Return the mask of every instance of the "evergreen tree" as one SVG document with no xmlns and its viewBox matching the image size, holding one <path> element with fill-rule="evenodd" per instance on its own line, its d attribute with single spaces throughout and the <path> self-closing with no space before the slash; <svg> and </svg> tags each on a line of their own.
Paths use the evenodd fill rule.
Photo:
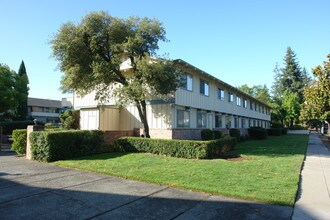
<svg viewBox="0 0 330 220">
<path fill-rule="evenodd" d="M 19 103 L 15 113 L 15 118 L 19 120 L 23 120 L 26 119 L 27 114 L 28 110 L 27 104 L 29 87 L 28 86 L 29 81 L 28 78 L 25 66 L 24 61 L 22 61 L 17 75 L 16 76 L 15 89 L 17 92 L 17 99 L 18 103 Z"/>
<path fill-rule="evenodd" d="M 288 46 L 284 60 L 284 68 L 281 68 L 277 63 L 274 72 L 275 74 L 274 79 L 275 81 L 272 87 L 273 93 L 273 100 L 276 105 L 274 108 L 273 112 L 275 115 L 274 119 L 276 118 L 280 121 L 275 121 L 281 123 L 288 117 L 284 108 L 283 103 L 283 98 L 286 93 L 292 94 L 296 94 L 298 98 L 298 103 L 302 104 L 304 100 L 304 89 L 311 80 L 305 68 L 302 69 L 299 65 L 296 55 L 292 49 Z M 300 113 L 299 111 L 296 116 L 299 117 Z"/>
</svg>

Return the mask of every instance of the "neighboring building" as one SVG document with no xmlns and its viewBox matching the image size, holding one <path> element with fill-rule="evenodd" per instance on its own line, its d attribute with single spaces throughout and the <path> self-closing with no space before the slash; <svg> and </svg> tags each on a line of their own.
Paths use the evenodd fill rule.
<svg viewBox="0 0 330 220">
<path fill-rule="evenodd" d="M 175 60 L 175 62 L 185 73 L 182 77 L 184 85 L 175 92 L 172 96 L 165 100 L 161 99 L 156 99 L 148 101 L 147 112 L 147 116 L 150 129 L 150 136 L 156 138 L 191 139 L 199 139 L 201 130 L 206 128 L 226 131 L 229 128 L 240 128 L 242 133 L 246 132 L 247 128 L 257 126 L 269 128 L 271 119 L 270 114 L 271 107 L 248 95 L 234 87 L 214 77 L 182 60 Z M 95 100 L 95 91 L 83 97 L 74 95 L 74 109 L 80 109 L 80 123 L 81 129 L 91 130 L 96 129 L 107 131 L 133 131 L 136 136 L 140 134 L 143 127 L 139 117 L 138 111 L 134 105 L 118 108 L 115 104 L 115 100 L 110 100 L 105 104 L 101 106 Z M 125 68 L 120 68 L 124 71 L 129 71 L 129 65 L 124 61 Z"/>
<path fill-rule="evenodd" d="M 41 99 L 37 98 L 30 98 L 29 96 L 28 101 L 28 117 L 31 119 L 37 119 L 37 121 L 44 123 L 59 123 L 59 116 L 61 112 L 62 106 L 62 102 L 58 100 Z"/>
</svg>

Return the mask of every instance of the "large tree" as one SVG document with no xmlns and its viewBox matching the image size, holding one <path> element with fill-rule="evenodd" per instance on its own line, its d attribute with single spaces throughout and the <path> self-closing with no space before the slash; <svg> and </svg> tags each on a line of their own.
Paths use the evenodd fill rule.
<svg viewBox="0 0 330 220">
<path fill-rule="evenodd" d="M 302 110 L 301 114 L 300 119 L 308 123 L 310 123 L 316 120 L 321 121 L 326 121 L 330 124 L 330 94 L 329 90 L 330 86 L 330 54 L 327 56 L 328 60 L 323 63 L 323 66 L 320 65 L 312 70 L 315 80 L 310 83 L 308 87 L 305 88 L 304 93 L 305 102 L 302 105 Z"/>
<path fill-rule="evenodd" d="M 15 118 L 21 120 L 27 119 L 26 118 L 28 112 L 28 108 L 27 105 L 28 105 L 27 101 L 28 101 L 29 88 L 28 86 L 29 82 L 25 66 L 24 61 L 22 61 L 20 65 L 18 73 L 15 78 L 16 80 L 15 85 L 15 89 L 17 93 L 17 97 L 18 105 L 17 109 L 15 112 Z"/>
<path fill-rule="evenodd" d="M 16 97 L 17 97 L 17 93 L 15 90 L 15 77 L 16 73 L 9 68 L 8 66 L 0 64 L 0 113 L 3 113 L 7 111 L 12 111 L 16 109 L 18 104 Z"/>
<path fill-rule="evenodd" d="M 263 102 L 267 104 L 270 104 L 271 100 L 271 96 L 270 95 L 269 90 L 266 85 L 255 85 L 251 87 L 250 87 L 246 84 L 241 85 L 243 86 L 236 87 L 240 90 Z"/>
<path fill-rule="evenodd" d="M 165 31 L 161 23 L 155 19 L 132 17 L 125 19 L 116 18 L 111 16 L 106 12 L 94 12 L 85 16 L 80 23 L 76 24 L 69 22 L 61 26 L 51 42 L 53 51 L 53 55 L 59 62 L 60 71 L 64 72 L 61 82 L 61 87 L 64 92 L 74 91 L 81 95 L 86 94 L 94 90 L 96 91 L 96 99 L 103 102 L 110 98 L 115 98 L 123 104 L 130 103 L 134 103 L 138 110 L 141 121 L 144 127 L 145 136 L 150 138 L 147 117 L 146 101 L 153 96 L 164 96 L 176 90 L 179 82 L 178 77 L 179 73 L 171 60 L 156 58 L 156 53 L 159 41 L 166 41 Z M 121 65 L 127 58 L 130 69 L 122 72 Z"/>
<path fill-rule="evenodd" d="M 288 46 L 284 60 L 284 67 L 282 68 L 277 64 L 274 70 L 275 75 L 274 78 L 274 82 L 272 88 L 273 98 L 273 111 L 272 120 L 275 122 L 284 123 L 288 117 L 292 117 L 292 115 L 287 115 L 286 108 L 289 106 L 284 106 L 283 99 L 285 95 L 292 94 L 296 94 L 298 97 L 298 103 L 302 104 L 304 100 L 304 96 L 303 93 L 304 89 L 311 80 L 305 68 L 302 69 L 299 65 L 295 52 Z M 299 108 L 297 118 L 298 120 L 300 113 Z"/>
</svg>

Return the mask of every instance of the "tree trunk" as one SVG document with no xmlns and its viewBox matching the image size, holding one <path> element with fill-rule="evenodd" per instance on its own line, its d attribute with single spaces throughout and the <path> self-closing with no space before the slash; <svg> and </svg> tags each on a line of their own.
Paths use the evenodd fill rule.
<svg viewBox="0 0 330 220">
<path fill-rule="evenodd" d="M 141 121 L 144 127 L 144 134 L 143 132 L 144 137 L 149 138 L 150 138 L 149 129 L 149 127 L 147 119 L 146 104 L 145 100 L 139 101 L 140 100 L 136 100 L 135 102 L 138 110 Z"/>
</svg>

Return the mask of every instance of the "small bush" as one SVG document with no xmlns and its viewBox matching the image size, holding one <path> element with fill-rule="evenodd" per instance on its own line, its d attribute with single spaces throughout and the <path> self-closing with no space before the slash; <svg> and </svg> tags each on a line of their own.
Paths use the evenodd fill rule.
<svg viewBox="0 0 330 220">
<path fill-rule="evenodd" d="M 229 134 L 232 138 L 233 137 L 237 138 L 238 142 L 240 139 L 240 135 L 241 137 L 240 130 L 238 129 L 233 128 L 229 129 Z"/>
<path fill-rule="evenodd" d="M 280 123 L 272 122 L 271 127 L 272 128 L 284 128 L 284 125 Z"/>
<path fill-rule="evenodd" d="M 252 127 L 248 129 L 248 133 L 251 138 L 253 139 L 262 140 L 260 139 L 265 139 L 267 138 L 267 134 L 266 129 L 259 127 Z"/>
<path fill-rule="evenodd" d="M 18 130 L 14 130 L 12 134 L 13 140 L 13 142 L 11 146 L 11 149 L 15 151 L 19 154 L 25 154 L 26 152 L 27 133 L 27 130 L 25 129 L 16 129 Z"/>
<path fill-rule="evenodd" d="M 204 140 L 213 140 L 214 138 L 214 134 L 212 130 L 208 129 L 203 129 L 201 132 L 201 139 Z"/>
<path fill-rule="evenodd" d="M 53 161 L 67 159 L 80 156 L 95 154 L 110 151 L 110 149 L 104 145 L 104 133 L 101 131 L 50 131 L 32 132 L 30 136 L 31 148 L 32 159 L 40 161 L 52 162 Z"/>
<path fill-rule="evenodd" d="M 308 128 L 304 126 L 300 125 L 294 125 L 290 127 L 289 126 L 289 130 L 307 130 Z"/>
<path fill-rule="evenodd" d="M 219 139 L 223 137 L 224 137 L 224 136 L 223 132 L 219 131 L 213 130 L 213 139 Z"/>
<path fill-rule="evenodd" d="M 282 134 L 282 130 L 284 129 L 280 128 L 269 128 L 271 129 L 267 129 L 267 135 L 272 136 L 280 136 Z"/>
<path fill-rule="evenodd" d="M 123 151 L 128 152 L 144 152 L 162 155 L 184 158 L 196 158 L 200 159 L 211 158 L 218 156 L 229 151 L 233 149 L 236 143 L 236 139 L 229 137 L 215 140 L 205 141 L 176 140 L 154 139 L 146 138 L 126 137 L 122 137 L 116 141 L 115 146 Z"/>
<path fill-rule="evenodd" d="M 282 135 L 286 135 L 288 132 L 289 131 L 285 128 L 282 128 L 281 133 Z"/>
<path fill-rule="evenodd" d="M 13 130 L 20 129 L 26 129 L 28 125 L 32 125 L 35 124 L 31 121 L 2 121 L 4 122 L 0 122 L 0 127 L 4 128 L 3 129 L 3 134 L 11 135 L 13 131 Z"/>
</svg>

